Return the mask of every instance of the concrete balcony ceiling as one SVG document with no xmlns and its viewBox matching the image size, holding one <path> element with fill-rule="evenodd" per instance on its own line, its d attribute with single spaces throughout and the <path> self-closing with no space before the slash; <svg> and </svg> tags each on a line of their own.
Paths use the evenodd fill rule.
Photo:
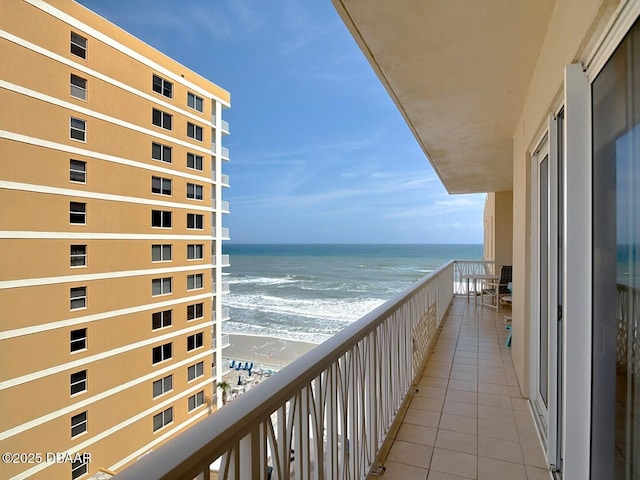
<svg viewBox="0 0 640 480">
<path fill-rule="evenodd" d="M 474 193 L 512 190 L 512 140 L 542 45 L 555 0 L 332 0 L 338 12 L 402 114 L 410 128 L 449 193 Z"/>
</svg>

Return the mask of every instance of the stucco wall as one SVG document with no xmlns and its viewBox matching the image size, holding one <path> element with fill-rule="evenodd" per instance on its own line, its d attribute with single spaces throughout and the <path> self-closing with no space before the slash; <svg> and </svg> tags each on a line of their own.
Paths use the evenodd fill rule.
<svg viewBox="0 0 640 480">
<path fill-rule="evenodd" d="M 616 0 L 558 0 L 551 17 L 543 45 L 524 105 L 513 136 L 513 245 L 514 287 L 512 357 L 523 394 L 529 397 L 529 352 L 530 322 L 532 279 L 531 206 L 531 171 L 530 156 L 546 131 L 549 115 L 555 114 L 562 105 L 563 91 L 563 78 L 565 65 L 584 61 L 611 18 L 620 1 Z"/>
</svg>

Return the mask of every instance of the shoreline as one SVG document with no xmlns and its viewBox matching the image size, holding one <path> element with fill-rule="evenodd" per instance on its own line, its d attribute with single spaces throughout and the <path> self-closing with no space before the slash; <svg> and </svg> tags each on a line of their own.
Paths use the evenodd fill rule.
<svg viewBox="0 0 640 480">
<path fill-rule="evenodd" d="M 317 346 L 316 344 L 302 341 L 287 340 L 274 337 L 237 334 L 229 334 L 229 339 L 230 345 L 223 350 L 223 359 L 254 363 L 253 370 L 264 369 L 279 370 L 303 355 Z"/>
<path fill-rule="evenodd" d="M 253 373 L 264 370 L 278 371 L 317 346 L 313 343 L 291 340 L 284 340 L 280 338 L 263 336 L 229 333 L 229 345 L 222 353 L 223 363 L 226 369 L 230 360 L 237 362 L 253 362 Z M 240 384 L 253 383 L 258 376 L 258 382 L 264 376 L 258 374 L 250 376 L 247 370 L 231 370 L 223 375 L 223 380 L 233 387 Z"/>
</svg>

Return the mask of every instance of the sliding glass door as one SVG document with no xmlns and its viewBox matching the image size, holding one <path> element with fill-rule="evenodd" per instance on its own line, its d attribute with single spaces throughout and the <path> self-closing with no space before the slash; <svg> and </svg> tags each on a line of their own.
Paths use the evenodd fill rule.
<svg viewBox="0 0 640 480">
<path fill-rule="evenodd" d="M 640 27 L 637 22 L 592 83 L 593 141 L 593 358 L 591 456 L 591 479 L 631 480 L 640 478 Z"/>
</svg>

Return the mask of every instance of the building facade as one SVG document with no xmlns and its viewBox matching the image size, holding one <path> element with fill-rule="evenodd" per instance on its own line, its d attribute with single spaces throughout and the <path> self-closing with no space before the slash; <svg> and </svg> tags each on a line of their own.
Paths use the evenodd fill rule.
<svg viewBox="0 0 640 480">
<path fill-rule="evenodd" d="M 14 454 L 0 464 L 1 478 L 90 478 L 100 469 L 116 472 L 212 412 L 217 406 L 216 383 L 222 376 L 221 322 L 224 318 L 221 296 L 226 289 L 222 270 L 229 260 L 222 253 L 222 242 L 229 236 L 221 221 L 229 206 L 221 199 L 228 180 L 221 167 L 230 156 L 222 144 L 229 129 L 221 114 L 230 104 L 230 94 L 71 0 L 13 0 L 0 2 L 0 329 L 0 451 Z M 64 461 L 55 461 L 48 453 L 64 454 Z"/>
</svg>

